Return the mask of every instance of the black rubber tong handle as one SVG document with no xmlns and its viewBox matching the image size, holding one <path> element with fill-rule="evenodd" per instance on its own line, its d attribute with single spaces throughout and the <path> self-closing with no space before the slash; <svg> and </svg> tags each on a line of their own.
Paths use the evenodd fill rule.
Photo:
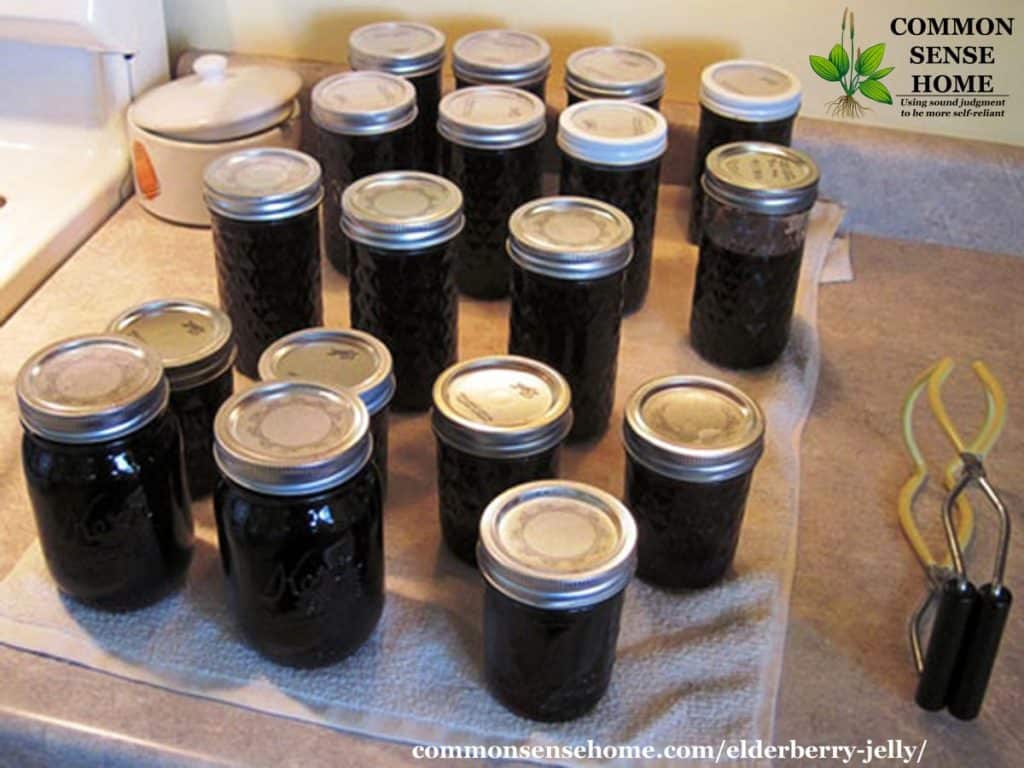
<svg viewBox="0 0 1024 768">
<path fill-rule="evenodd" d="M 973 610 L 978 599 L 978 592 L 972 583 L 953 577 L 945 581 L 938 598 L 938 605 L 915 697 L 917 704 L 924 709 L 932 711 L 940 710 L 946 706 L 952 680 L 958 664 Z"/>
<path fill-rule="evenodd" d="M 973 720 L 980 712 L 1012 601 L 1012 593 L 1003 585 L 996 592 L 990 583 L 978 589 L 978 597 L 963 640 L 959 660 L 950 685 L 947 703 L 949 711 L 954 717 L 963 720 Z"/>
</svg>

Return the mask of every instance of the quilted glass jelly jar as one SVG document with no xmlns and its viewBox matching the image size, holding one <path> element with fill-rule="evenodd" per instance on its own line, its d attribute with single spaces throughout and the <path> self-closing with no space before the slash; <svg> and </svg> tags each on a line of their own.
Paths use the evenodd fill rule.
<svg viewBox="0 0 1024 768">
<path fill-rule="evenodd" d="M 551 49 L 547 41 L 530 33 L 504 29 L 474 31 L 458 39 L 452 48 L 452 65 L 457 88 L 478 85 L 503 85 L 528 90 L 544 102 L 547 78 L 551 65 Z"/>
<path fill-rule="evenodd" d="M 592 99 L 617 99 L 636 102 L 657 110 L 665 89 L 665 64 L 658 56 L 643 50 L 622 46 L 603 46 L 581 49 L 571 54 L 566 63 L 565 86 L 569 105 Z"/>
<path fill-rule="evenodd" d="M 415 160 L 417 169 L 432 172 L 438 169 L 438 145 L 436 127 L 441 91 L 441 70 L 444 59 L 446 38 L 443 33 L 431 26 L 413 22 L 399 21 L 375 23 L 356 28 L 349 37 L 348 54 L 350 67 L 354 70 L 377 70 L 404 77 L 415 88 L 418 113 L 415 122 L 417 151 Z"/>
<path fill-rule="evenodd" d="M 563 377 L 550 367 L 530 359 L 512 356 L 493 356 L 459 363 L 445 371 L 434 385 L 433 431 L 436 437 L 440 523 L 446 545 L 456 556 L 471 564 L 475 562 L 480 519 L 487 504 L 501 492 L 514 485 L 558 476 L 560 449 L 572 423 L 569 386 Z"/>
<path fill-rule="evenodd" d="M 387 491 L 389 406 L 395 390 L 395 380 L 391 355 L 386 346 L 370 334 L 352 329 L 339 330 L 324 328 L 312 328 L 287 335 L 267 348 L 259 362 L 259 375 L 262 380 L 302 379 L 353 392 L 362 400 L 369 414 L 373 448 L 372 460 L 380 473 L 383 492 Z"/>
<path fill-rule="evenodd" d="M 477 86 L 457 90 L 442 99 L 438 132 L 443 139 L 442 166 L 444 175 L 459 186 L 463 194 L 466 226 L 455 246 L 455 273 L 457 286 L 462 293 L 476 298 L 493 299 L 507 296 L 509 288 L 510 264 L 505 248 L 508 217 L 522 204 L 542 194 L 542 141 L 546 128 L 546 110 L 542 101 L 528 92 L 504 86 Z"/>
<path fill-rule="evenodd" d="M 224 478 L 214 498 L 221 561 L 227 580 L 232 610 L 248 642 L 266 657 L 288 666 L 313 667 L 334 663 L 356 651 L 370 636 L 382 614 L 384 570 L 381 491 L 378 474 L 371 461 L 372 441 L 367 410 L 356 395 L 310 382 L 292 381 L 265 382 L 234 396 L 219 411 L 215 426 L 215 456 Z"/>
<path fill-rule="evenodd" d="M 484 606 L 484 670 L 487 686 L 496 699 L 515 714 L 535 720 L 552 722 L 571 720 L 591 711 L 607 690 L 613 670 L 624 592 L 635 571 L 636 526 L 630 513 L 614 496 L 590 486 L 566 481 L 550 480 L 514 486 L 490 502 L 481 519 L 477 560 L 486 583 Z"/>
<path fill-rule="evenodd" d="M 347 186 L 358 179 L 378 172 L 415 167 L 420 162 L 417 144 L 417 96 L 413 85 L 404 78 L 384 72 L 360 71 L 339 73 L 319 81 L 311 92 L 311 118 L 318 128 L 318 153 L 324 174 L 324 252 L 329 263 L 344 275 L 348 273 L 350 246 L 340 226 L 342 196 Z"/>
<path fill-rule="evenodd" d="M 620 209 L 597 200 L 571 197 L 541 198 L 521 206 L 510 218 L 508 249 L 512 264 L 509 353 L 539 360 L 557 369 L 570 384 L 574 419 L 569 440 L 585 440 L 597 437 L 606 430 L 614 399 L 625 275 L 632 253 L 633 228 L 629 219 Z"/>
<path fill-rule="evenodd" d="M 126 310 L 110 324 L 108 331 L 133 337 L 160 354 L 170 388 L 170 407 L 178 420 L 184 442 L 187 479 L 191 497 L 195 499 L 211 494 L 219 477 L 212 451 L 214 418 L 220 406 L 234 391 L 232 366 L 236 355 L 231 323 L 225 313 L 203 302 L 191 299 L 160 299 Z"/>
<path fill-rule="evenodd" d="M 24 433 L 22 444 L 23 469 L 45 561 L 59 589 L 75 599 L 107 610 L 126 610 L 152 604 L 181 583 L 193 551 L 193 528 L 178 421 L 169 411 L 169 388 L 157 353 L 124 336 L 82 336 L 54 343 L 31 356 L 17 376 L 16 390 Z"/>
<path fill-rule="evenodd" d="M 560 194 L 588 197 L 604 201 L 621 209 L 631 220 L 634 228 L 633 257 L 626 274 L 623 311 L 628 314 L 643 306 L 649 288 L 660 176 L 661 158 L 667 148 L 667 122 L 657 111 L 639 104 L 610 100 L 590 100 L 567 108 L 560 114 L 557 142 L 562 154 L 560 184 Z"/>
<path fill-rule="evenodd" d="M 323 324 L 322 280 L 319 241 L 319 205 L 323 196 L 320 168 L 314 158 L 294 150 L 269 148 L 248 150 L 225 155 L 209 164 L 204 173 L 204 195 L 211 214 L 220 304 L 231 320 L 237 352 L 236 366 L 246 377 L 256 378 L 259 356 L 268 345 L 283 335 L 299 329 Z"/>
<path fill-rule="evenodd" d="M 810 211 L 816 199 L 819 172 L 812 159 L 802 152 L 773 144 L 746 142 L 720 146 L 709 155 L 702 183 L 705 194 L 704 222 L 691 312 L 690 333 L 692 346 L 709 361 L 730 368 L 750 368 L 770 364 L 781 355 L 788 341 Z"/>
<path fill-rule="evenodd" d="M 370 176 L 351 184 L 343 196 L 343 227 L 352 244 L 352 268 L 350 278 L 350 318 L 352 327 L 368 332 L 383 342 L 392 354 L 396 384 L 393 406 L 396 410 L 423 411 L 431 407 L 433 380 L 457 358 L 458 308 L 453 262 L 453 241 L 463 229 L 462 196 L 457 186 L 440 177 L 416 171 L 398 171 Z"/>
<path fill-rule="evenodd" d="M 788 146 L 791 141 L 793 126 L 801 104 L 801 84 L 795 75 L 780 67 L 759 61 L 743 60 L 726 60 L 711 65 L 702 70 L 700 92 L 700 119 L 691 177 L 691 198 L 689 232 L 691 242 L 699 246 L 704 195 L 701 181 L 707 156 L 713 149 L 721 145 L 741 141 L 761 141 Z"/>
<path fill-rule="evenodd" d="M 652 584 L 673 588 L 700 588 L 720 580 L 734 559 L 753 473 L 764 447 L 765 420 L 757 402 L 736 388 L 718 380 L 695 376 L 669 376 L 647 382 L 632 394 L 626 405 L 623 431 L 626 454 L 625 499 L 638 527 L 638 576 Z"/>
</svg>

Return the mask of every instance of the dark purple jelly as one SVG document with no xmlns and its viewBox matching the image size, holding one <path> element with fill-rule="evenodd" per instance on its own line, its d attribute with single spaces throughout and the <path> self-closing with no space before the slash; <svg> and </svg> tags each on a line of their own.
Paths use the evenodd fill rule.
<svg viewBox="0 0 1024 768">
<path fill-rule="evenodd" d="M 234 390 L 233 373 L 230 367 L 214 379 L 190 388 L 181 390 L 172 390 L 170 397 L 170 408 L 178 419 L 184 441 L 186 469 L 190 494 L 193 499 L 201 498 L 213 492 L 219 479 L 219 473 L 212 455 L 214 418 L 221 404 L 231 396 Z"/>
<path fill-rule="evenodd" d="M 440 69 L 434 72 L 418 76 L 406 76 L 416 90 L 417 98 L 418 114 L 415 124 L 417 152 L 414 153 L 414 168 L 433 173 L 438 172 L 440 168 L 440 143 L 436 128 L 438 117 L 438 107 L 441 97 L 442 90 Z M 398 169 L 403 166 L 393 166 Z"/>
<path fill-rule="evenodd" d="M 543 101 L 546 97 L 546 77 L 542 79 L 529 83 L 517 84 L 507 83 L 503 81 L 488 82 L 486 81 L 467 80 L 456 76 L 455 81 L 456 89 L 461 89 L 486 85 L 505 85 L 525 91 L 535 96 Z"/>
</svg>

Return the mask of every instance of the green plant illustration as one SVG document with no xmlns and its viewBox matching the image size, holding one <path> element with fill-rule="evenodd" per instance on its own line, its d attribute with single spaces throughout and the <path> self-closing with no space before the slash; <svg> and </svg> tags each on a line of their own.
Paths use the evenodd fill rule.
<svg viewBox="0 0 1024 768">
<path fill-rule="evenodd" d="M 881 81 L 893 71 L 894 67 L 881 68 L 886 47 L 884 43 L 877 43 L 862 51 L 855 47 L 855 15 L 846 8 L 843 13 L 840 42 L 834 45 L 827 57 L 812 55 L 808 58 L 813 72 L 825 81 L 839 83 L 845 93 L 826 104 L 830 116 L 853 119 L 860 118 L 870 109 L 856 100 L 857 93 L 875 102 L 892 105 L 892 94 Z M 849 52 L 845 48 L 847 22 L 848 18 L 850 35 Z"/>
</svg>

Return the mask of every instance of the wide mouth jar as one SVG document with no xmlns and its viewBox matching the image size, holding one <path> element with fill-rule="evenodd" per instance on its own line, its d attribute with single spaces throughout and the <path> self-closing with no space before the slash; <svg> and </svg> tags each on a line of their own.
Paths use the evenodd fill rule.
<svg viewBox="0 0 1024 768">
<path fill-rule="evenodd" d="M 581 49 L 570 55 L 566 63 L 565 87 L 568 93 L 580 99 L 619 99 L 642 103 L 655 102 L 663 96 L 665 88 L 665 64 L 658 56 L 640 49 L 623 46 L 601 46 Z"/>
<path fill-rule="evenodd" d="M 344 72 L 322 79 L 314 87 L 311 93 L 311 118 L 318 127 L 331 133 L 358 136 L 377 135 L 396 131 L 413 123 L 418 113 L 415 87 L 403 77 L 381 71 L 363 70 Z"/>
<path fill-rule="evenodd" d="M 323 197 L 320 165 L 314 158 L 300 151 L 281 148 L 254 148 L 224 155 L 208 164 L 203 175 L 204 197 L 210 211 L 226 218 L 247 221 L 273 221 L 294 217 L 317 207 Z"/>
<path fill-rule="evenodd" d="M 415 22 L 395 21 L 369 24 L 356 29 L 349 35 L 348 48 L 349 64 L 353 70 L 377 70 L 406 77 L 416 77 L 438 71 L 443 63 L 446 38 L 442 32 L 431 26 Z"/>
<path fill-rule="evenodd" d="M 444 97 L 440 103 L 437 129 L 441 136 L 457 145 L 479 149 L 506 150 L 530 144 L 542 138 L 546 130 L 546 108 L 541 99 L 529 92 L 507 86 L 475 86 L 457 90 Z"/>
<path fill-rule="evenodd" d="M 757 60 L 725 60 L 708 66 L 702 71 L 699 98 L 700 104 L 710 111 L 727 118 L 744 122 L 773 122 L 794 116 L 799 110 L 801 103 L 801 84 L 798 78 L 786 69 Z"/>
<path fill-rule="evenodd" d="M 545 79 L 551 67 L 551 49 L 547 41 L 534 34 L 514 30 L 496 29 L 472 32 L 458 39 L 453 46 L 452 54 L 454 75 L 459 79 L 470 84 L 505 84 L 519 87 Z"/>
<path fill-rule="evenodd" d="M 702 184 L 705 193 L 723 203 L 756 213 L 775 215 L 786 215 L 803 212 L 811 208 L 816 200 L 820 175 L 816 164 L 807 154 L 791 148 L 764 142 L 735 142 L 717 147 L 708 154 Z"/>
<path fill-rule="evenodd" d="M 567 108 L 560 114 L 557 140 L 558 146 L 566 155 L 589 163 L 613 166 L 633 166 L 652 161 L 662 156 L 666 150 L 668 130 L 666 119 L 657 111 L 638 103 L 608 99 L 598 99 L 578 103 Z"/>
</svg>

